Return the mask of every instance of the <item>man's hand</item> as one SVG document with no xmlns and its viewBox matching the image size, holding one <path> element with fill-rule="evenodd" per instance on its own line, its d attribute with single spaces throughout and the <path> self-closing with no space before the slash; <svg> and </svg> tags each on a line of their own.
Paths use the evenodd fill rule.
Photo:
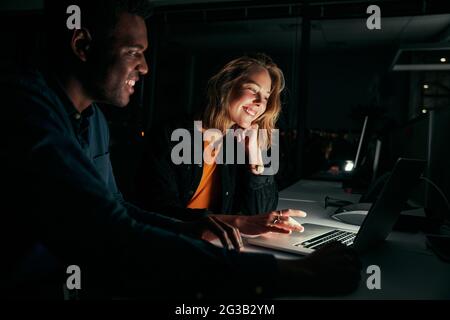
<svg viewBox="0 0 450 320">
<path fill-rule="evenodd" d="M 354 250 L 338 242 L 333 242 L 319 249 L 302 259 L 296 260 L 278 260 L 279 271 L 281 278 L 278 284 L 279 293 L 283 295 L 288 294 L 300 294 L 298 293 L 321 295 L 330 295 L 350 293 L 357 288 L 361 277 L 360 273 L 362 266 L 360 261 Z"/>
<path fill-rule="evenodd" d="M 181 226 L 181 233 L 210 242 L 218 238 L 222 244 L 227 249 L 240 251 L 243 246 L 242 238 L 238 229 L 214 216 L 208 216 L 192 222 L 184 222 Z"/>
<path fill-rule="evenodd" d="M 291 217 L 306 217 L 306 213 L 299 210 L 288 209 L 284 210 L 275 211 L 265 214 L 248 216 L 230 215 L 211 215 L 239 229 L 242 234 L 251 235 L 258 235 L 270 232 L 282 233 L 287 234 L 293 231 L 303 232 L 304 229 L 302 225 Z"/>
</svg>

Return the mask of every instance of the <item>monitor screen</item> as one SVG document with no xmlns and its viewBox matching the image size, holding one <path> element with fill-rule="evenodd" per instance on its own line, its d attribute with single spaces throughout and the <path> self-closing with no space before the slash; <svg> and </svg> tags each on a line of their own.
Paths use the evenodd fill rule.
<svg viewBox="0 0 450 320">
<path fill-rule="evenodd" d="M 427 182 L 423 180 L 415 187 L 414 187 L 409 199 L 409 205 L 427 208 L 427 216 L 440 221 L 450 220 L 450 215 L 446 200 L 444 200 L 441 191 L 447 199 L 450 197 L 450 154 L 448 144 L 450 140 L 450 107 L 431 110 L 426 114 L 409 122 L 392 133 L 389 147 L 391 159 L 395 159 L 399 157 L 422 159 L 427 161 L 427 165 L 424 176 L 432 182 Z M 433 185 L 434 184 L 441 190 L 438 191 Z"/>
<path fill-rule="evenodd" d="M 429 145 L 430 143 L 430 155 L 428 177 L 442 192 L 448 200 L 450 196 L 450 150 L 449 146 L 450 136 L 450 107 L 433 110 L 429 112 L 430 132 Z M 450 221 L 450 213 L 446 202 L 436 188 L 429 186 L 427 189 L 427 202 L 428 214 L 437 219 Z"/>
<path fill-rule="evenodd" d="M 403 126 L 393 131 L 389 140 L 389 155 L 391 167 L 398 157 L 406 158 L 419 159 L 428 161 L 429 157 L 429 115 L 427 114 L 413 120 L 407 123 Z M 422 207 L 426 207 L 428 185 L 423 182 L 414 187 L 408 201 L 411 206 Z M 425 171 L 425 175 L 428 175 L 428 164 Z"/>
</svg>

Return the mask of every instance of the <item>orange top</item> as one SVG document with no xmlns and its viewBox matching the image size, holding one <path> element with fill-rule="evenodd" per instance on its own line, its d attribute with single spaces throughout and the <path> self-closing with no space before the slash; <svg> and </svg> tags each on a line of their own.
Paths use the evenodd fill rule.
<svg viewBox="0 0 450 320">
<path fill-rule="evenodd" d="M 216 162 L 214 160 L 211 165 L 203 161 L 203 171 L 201 180 L 199 185 L 195 193 L 189 202 L 187 207 L 193 209 L 210 209 L 214 210 L 219 203 L 220 197 L 220 172 L 216 170 L 217 166 Z M 205 150 L 208 144 L 209 143 L 205 142 Z"/>
</svg>

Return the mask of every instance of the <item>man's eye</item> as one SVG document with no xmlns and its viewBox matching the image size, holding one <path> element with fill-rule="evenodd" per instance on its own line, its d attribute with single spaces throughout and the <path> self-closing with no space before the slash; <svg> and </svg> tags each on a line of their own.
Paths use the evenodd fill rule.
<svg viewBox="0 0 450 320">
<path fill-rule="evenodd" d="M 133 56 L 133 57 L 138 56 L 139 52 L 135 51 L 130 51 L 129 50 L 128 55 Z"/>
</svg>

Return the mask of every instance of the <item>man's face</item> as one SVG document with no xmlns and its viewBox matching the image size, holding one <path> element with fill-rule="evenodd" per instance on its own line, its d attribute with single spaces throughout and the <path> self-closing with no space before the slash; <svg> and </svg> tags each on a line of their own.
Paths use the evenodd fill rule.
<svg viewBox="0 0 450 320">
<path fill-rule="evenodd" d="M 134 92 L 134 85 L 139 79 L 139 75 L 145 75 L 148 71 L 148 67 L 145 59 L 144 52 L 148 46 L 146 24 L 140 16 L 124 13 L 119 16 L 118 22 L 114 30 L 111 41 L 101 53 L 94 56 L 89 66 L 90 71 L 89 88 L 90 93 L 94 101 L 102 102 L 122 107 L 126 106 L 129 103 L 131 94 Z"/>
</svg>

